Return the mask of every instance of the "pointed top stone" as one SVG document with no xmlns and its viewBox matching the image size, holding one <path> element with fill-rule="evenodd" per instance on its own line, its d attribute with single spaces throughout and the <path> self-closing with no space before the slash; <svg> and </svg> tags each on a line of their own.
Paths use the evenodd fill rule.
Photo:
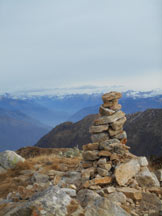
<svg viewBox="0 0 162 216">
<path fill-rule="evenodd" d="M 116 99 L 120 99 L 122 96 L 123 95 L 119 92 L 111 91 L 113 92 L 105 93 L 102 97 L 104 103 L 105 103 L 112 100 Z"/>
</svg>

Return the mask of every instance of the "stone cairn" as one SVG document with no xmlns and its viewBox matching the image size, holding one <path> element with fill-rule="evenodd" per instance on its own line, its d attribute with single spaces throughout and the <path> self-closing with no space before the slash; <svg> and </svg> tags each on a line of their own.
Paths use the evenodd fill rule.
<svg viewBox="0 0 162 216">
<path fill-rule="evenodd" d="M 103 103 L 100 107 L 99 112 L 99 117 L 95 120 L 90 128 L 91 137 L 92 143 L 87 144 L 83 146 L 82 177 L 82 188 L 94 190 L 100 190 L 104 188 L 107 190 L 112 190 L 112 187 L 119 190 L 124 190 L 122 186 L 126 187 L 129 192 L 137 195 L 137 199 L 141 199 L 141 193 L 139 193 L 139 189 L 141 192 L 141 188 L 146 186 L 146 182 L 148 179 L 148 184 L 152 186 L 159 186 L 159 183 L 155 175 L 149 171 L 147 167 L 148 163 L 147 159 L 144 157 L 138 157 L 134 155 L 129 152 L 129 148 L 126 144 L 127 140 L 127 133 L 123 130 L 123 126 L 126 121 L 125 113 L 120 110 L 121 106 L 117 101 L 123 96 L 118 92 L 111 92 L 103 95 L 102 97 Z"/>
</svg>

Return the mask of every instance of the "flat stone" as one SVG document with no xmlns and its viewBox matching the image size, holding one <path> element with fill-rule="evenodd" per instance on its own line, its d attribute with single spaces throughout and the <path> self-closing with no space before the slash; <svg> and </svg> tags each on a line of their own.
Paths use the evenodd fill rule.
<svg viewBox="0 0 162 216">
<path fill-rule="evenodd" d="M 146 157 L 138 157 L 138 160 L 141 167 L 143 167 L 148 166 L 148 162 Z"/>
<path fill-rule="evenodd" d="M 110 108 L 110 109 L 115 106 L 118 105 L 118 99 L 113 99 L 113 100 L 105 102 L 104 102 L 103 106 L 106 108 Z"/>
<path fill-rule="evenodd" d="M 108 174 L 108 170 L 98 167 L 97 170 L 98 174 L 103 177 L 107 176 Z"/>
<path fill-rule="evenodd" d="M 110 116 L 104 116 L 100 117 L 94 121 L 94 125 L 97 125 L 95 126 L 99 125 L 103 125 L 115 122 L 115 121 L 119 120 L 119 119 L 124 117 L 125 115 L 125 113 L 121 111 L 118 111 L 116 112 Z"/>
<path fill-rule="evenodd" d="M 100 156 L 98 157 L 109 157 L 113 154 L 109 151 L 104 150 L 100 151 L 99 151 L 98 155 Z"/>
<path fill-rule="evenodd" d="M 120 99 L 122 96 L 123 95 L 119 92 L 111 91 L 113 92 L 105 93 L 102 97 L 103 102 L 112 101 L 110 100 L 116 99 Z"/>
<path fill-rule="evenodd" d="M 82 146 L 83 150 L 83 151 L 94 150 L 98 150 L 99 148 L 99 143 L 90 143 Z"/>
<path fill-rule="evenodd" d="M 112 137 L 113 137 L 117 135 L 122 133 L 123 131 L 123 127 L 122 127 L 118 130 L 114 130 L 110 128 L 109 128 L 108 132 L 111 138 Z"/>
<path fill-rule="evenodd" d="M 102 105 L 101 104 L 99 111 L 99 112 L 101 115 L 102 116 L 109 116 L 115 113 L 115 111 L 108 108 L 106 108 Z"/>
<path fill-rule="evenodd" d="M 139 163 L 137 159 L 131 159 L 131 160 L 118 166 L 115 170 L 115 176 L 116 180 L 119 185 L 124 185 L 133 177 L 140 171 L 140 167 Z"/>
<path fill-rule="evenodd" d="M 112 177 L 108 176 L 105 177 L 100 177 L 87 181 L 83 184 L 83 187 L 87 188 L 91 186 L 92 185 L 102 185 L 100 186 L 108 184 L 112 182 Z"/>
<path fill-rule="evenodd" d="M 138 201 L 142 199 L 142 192 L 134 188 L 126 187 L 121 187 L 123 188 L 118 188 L 117 190 L 125 194 L 126 196 L 127 197 L 135 201 Z"/>
<path fill-rule="evenodd" d="M 126 139 L 127 141 L 127 135 L 125 131 L 123 131 L 123 132 L 119 134 L 114 136 L 114 138 L 121 140 L 125 140 Z"/>
<path fill-rule="evenodd" d="M 149 171 L 150 170 L 146 167 L 143 167 L 140 172 L 136 175 L 136 179 L 138 183 L 141 187 L 151 187 L 156 186 L 160 187 L 160 184 L 155 174 Z"/>
<path fill-rule="evenodd" d="M 109 126 L 110 125 L 100 125 L 96 126 L 91 126 L 89 130 L 90 133 L 100 133 L 108 130 Z"/>
<path fill-rule="evenodd" d="M 120 130 L 123 126 L 126 121 L 126 117 L 124 117 L 112 123 L 111 126 L 113 130 Z"/>
<path fill-rule="evenodd" d="M 60 176 L 64 176 L 65 174 L 65 172 L 54 170 L 49 170 L 47 174 L 50 176 L 56 176 L 56 175 Z"/>
<path fill-rule="evenodd" d="M 127 212 L 118 205 L 115 203 L 114 203 L 108 199 L 103 197 L 99 197 L 101 198 L 97 198 L 92 202 L 88 204 L 85 210 L 85 216 L 131 216 Z"/>
<path fill-rule="evenodd" d="M 83 158 L 84 160 L 88 160 L 92 161 L 98 159 L 99 158 L 98 154 L 99 152 L 95 150 L 96 151 L 86 151 L 82 153 Z"/>
<path fill-rule="evenodd" d="M 103 132 L 101 133 L 92 134 L 91 136 L 91 139 L 93 143 L 99 142 L 109 139 L 109 137 L 108 132 Z"/>
<path fill-rule="evenodd" d="M 93 162 L 91 161 L 83 161 L 82 163 L 82 167 L 85 168 L 89 168 L 93 166 Z"/>
<path fill-rule="evenodd" d="M 107 140 L 100 142 L 99 147 L 100 150 L 110 150 L 110 145 L 115 144 L 117 144 L 121 142 L 117 139 L 110 139 L 108 140 Z"/>
</svg>

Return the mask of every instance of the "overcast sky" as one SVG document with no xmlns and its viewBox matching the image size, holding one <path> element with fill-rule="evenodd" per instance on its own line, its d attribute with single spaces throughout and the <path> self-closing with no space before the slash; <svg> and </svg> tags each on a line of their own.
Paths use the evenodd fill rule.
<svg viewBox="0 0 162 216">
<path fill-rule="evenodd" d="M 0 91 L 11 91 L 37 88 L 78 86 L 81 85 L 123 85 L 133 89 L 137 88 L 144 89 L 162 88 L 162 0 L 67 0 L 0 0 Z"/>
</svg>

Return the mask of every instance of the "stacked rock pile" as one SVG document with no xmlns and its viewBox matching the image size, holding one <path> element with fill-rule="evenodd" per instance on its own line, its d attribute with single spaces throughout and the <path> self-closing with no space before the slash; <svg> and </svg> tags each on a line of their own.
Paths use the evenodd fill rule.
<svg viewBox="0 0 162 216">
<path fill-rule="evenodd" d="M 145 187 L 159 187 L 160 185 L 158 180 L 154 173 L 150 172 L 148 168 L 148 160 L 144 157 L 138 157 L 134 155 L 129 152 L 129 148 L 126 144 L 127 138 L 126 133 L 123 129 L 123 126 L 126 120 L 125 113 L 121 111 L 121 105 L 118 104 L 118 99 L 122 97 L 121 93 L 115 92 L 111 92 L 103 95 L 102 98 L 104 103 L 99 110 L 100 114 L 98 118 L 94 122 L 90 128 L 90 132 L 92 135 L 92 143 L 87 144 L 83 146 L 82 179 L 82 188 L 85 188 L 97 191 L 101 191 L 106 190 L 108 194 L 115 191 L 119 191 L 128 195 L 129 193 L 129 197 L 138 201 L 142 198 L 142 193 Z"/>
<path fill-rule="evenodd" d="M 104 94 L 102 97 L 104 103 L 101 105 L 99 110 L 100 116 L 96 121 L 95 119 L 93 126 L 91 126 L 90 131 L 91 135 L 92 134 L 91 138 L 93 143 L 98 142 L 100 142 L 105 140 L 109 140 L 111 139 L 113 143 L 115 141 L 112 139 L 117 139 L 121 141 L 122 143 L 126 143 L 127 136 L 125 131 L 123 131 L 123 126 L 126 121 L 125 113 L 120 110 L 122 105 L 118 104 L 118 98 L 119 100 L 122 96 L 121 93 L 115 92 L 109 92 L 111 93 Z"/>
</svg>

